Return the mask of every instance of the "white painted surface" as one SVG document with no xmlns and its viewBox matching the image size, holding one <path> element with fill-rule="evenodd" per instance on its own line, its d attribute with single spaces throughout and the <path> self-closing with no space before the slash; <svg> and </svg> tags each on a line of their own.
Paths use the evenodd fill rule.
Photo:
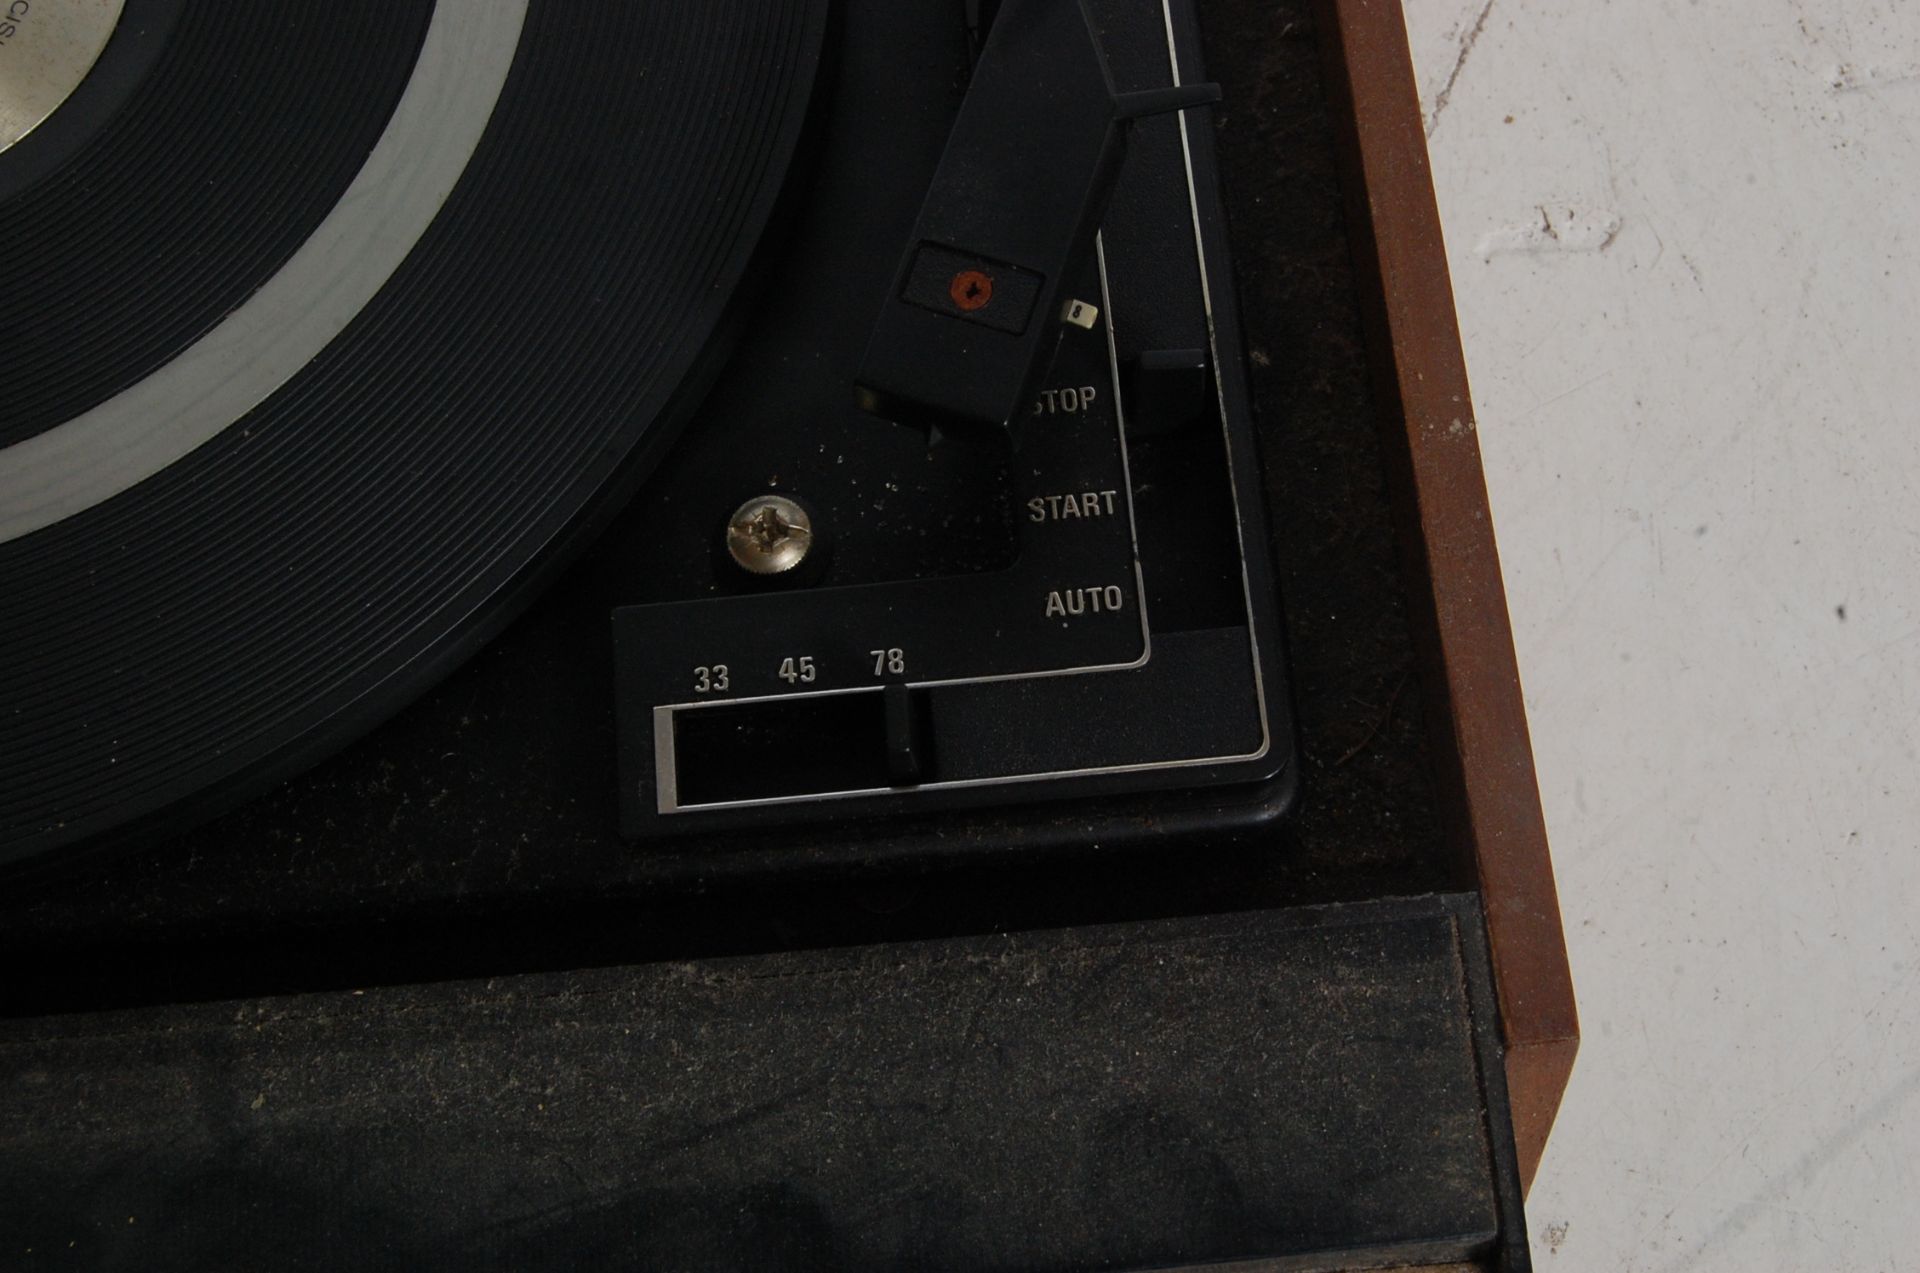
<svg viewBox="0 0 1920 1273">
<path fill-rule="evenodd" d="M 1920 1270 L 1920 0 L 1405 0 L 1418 70 L 1585 1030 L 1580 1061 L 1529 1206 L 1536 1259 L 1545 1270 Z"/>
</svg>

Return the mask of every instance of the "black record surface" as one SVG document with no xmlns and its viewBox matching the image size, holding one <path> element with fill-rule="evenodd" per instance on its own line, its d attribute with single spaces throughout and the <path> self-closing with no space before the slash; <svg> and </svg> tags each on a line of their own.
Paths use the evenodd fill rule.
<svg viewBox="0 0 1920 1273">
<path fill-rule="evenodd" d="M 55 174 L 7 198 L 11 169 L 36 167 L 33 152 L 0 154 L 0 212 L 12 250 L 0 253 L 0 344 L 7 352 L 0 383 L 0 447 L 34 436 L 128 387 L 200 335 L 262 285 L 307 238 L 344 191 L 383 132 L 413 67 L 433 6 L 430 0 L 286 0 L 274 5 L 188 5 L 178 14 L 153 64 L 95 137 Z M 122 23 L 127 40 L 142 36 L 152 0 L 133 0 Z M 74 102 L 53 117 L 61 123 L 83 119 L 90 102 Z"/>
<path fill-rule="evenodd" d="M 498 105 L 452 194 L 393 278 L 315 360 L 214 440 L 117 497 L 0 546 L 0 862 L 16 861 L 156 814 L 185 815 L 298 767 L 393 711 L 488 637 L 629 492 L 719 365 L 802 141 L 826 37 L 828 0 L 534 0 Z M 373 144 L 419 41 L 419 4 L 384 5 L 379 65 L 304 93 L 225 101 L 224 121 L 196 149 L 291 148 L 296 163 L 254 159 L 280 174 L 273 189 L 245 182 L 246 216 L 215 191 L 185 211 L 175 190 L 145 212 L 121 199 L 71 213 L 99 247 L 163 217 L 214 217 L 209 245 L 139 284 L 120 271 L 95 271 L 65 295 L 54 283 L 85 251 L 26 246 L 23 284 L 43 307 L 3 318 L 30 325 L 54 310 L 96 326 L 95 348 L 50 353 L 5 420 L 9 440 L 41 431 L 192 337 L 246 294 L 341 183 L 341 154 Z M 275 76 L 304 74 L 350 5 L 309 5 L 314 24 L 271 60 Z M 87 152 L 16 199 L 44 200 L 124 130 L 103 129 Z M 180 19 L 176 39 L 228 11 L 211 3 Z M 298 143 L 315 121 L 344 133 L 309 153 Z M 231 75 L 206 71 L 199 94 L 229 95 Z M 155 62 L 155 83 L 186 55 L 172 48 Z M 353 97 L 354 128 L 336 114 L 335 93 Z M 131 287 L 143 303 L 114 312 Z"/>
</svg>

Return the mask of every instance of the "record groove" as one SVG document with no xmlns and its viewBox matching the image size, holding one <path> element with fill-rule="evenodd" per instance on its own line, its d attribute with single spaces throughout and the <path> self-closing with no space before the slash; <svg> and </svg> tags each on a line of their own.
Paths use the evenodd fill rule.
<svg viewBox="0 0 1920 1273">
<path fill-rule="evenodd" d="M 800 143 L 824 42 L 827 6 L 817 0 L 711 0 L 591 5 L 533 3 L 506 87 L 467 170 L 421 242 L 346 331 L 279 391 L 207 445 L 120 496 L 0 547 L 0 655 L 12 681 L 0 727 L 0 856 L 19 857 L 285 772 L 389 714 L 493 632 L 635 482 L 717 367 L 750 265 Z"/>
<path fill-rule="evenodd" d="M 124 390 L 193 340 L 272 276 L 333 206 L 384 128 L 408 77 L 433 5 L 430 0 L 291 0 L 268 6 L 188 5 L 155 64 L 104 129 L 68 164 L 4 204 L 7 239 L 21 249 L 0 254 L 0 336 L 8 353 L 0 386 L 0 448 L 33 436 Z"/>
</svg>

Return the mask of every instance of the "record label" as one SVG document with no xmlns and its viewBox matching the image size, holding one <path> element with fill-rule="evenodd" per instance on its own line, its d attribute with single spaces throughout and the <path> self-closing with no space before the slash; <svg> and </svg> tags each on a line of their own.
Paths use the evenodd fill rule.
<svg viewBox="0 0 1920 1273">
<path fill-rule="evenodd" d="M 124 0 L 0 0 L 0 151 L 6 150 L 40 124 L 73 93 L 98 59 L 121 16 Z"/>
</svg>

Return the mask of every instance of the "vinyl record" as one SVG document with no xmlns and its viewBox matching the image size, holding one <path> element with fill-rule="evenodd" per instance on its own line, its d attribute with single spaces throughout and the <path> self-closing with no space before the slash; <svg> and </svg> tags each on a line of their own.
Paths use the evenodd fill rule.
<svg viewBox="0 0 1920 1273">
<path fill-rule="evenodd" d="M 67 102 L 0 156 L 0 801 L 0 864 L 127 829 L 174 827 L 316 759 L 399 708 L 493 634 L 632 491 L 723 362 L 797 168 L 827 40 L 828 0 L 334 0 L 235 7 L 189 0 L 128 0 L 110 41 Z"/>
</svg>

